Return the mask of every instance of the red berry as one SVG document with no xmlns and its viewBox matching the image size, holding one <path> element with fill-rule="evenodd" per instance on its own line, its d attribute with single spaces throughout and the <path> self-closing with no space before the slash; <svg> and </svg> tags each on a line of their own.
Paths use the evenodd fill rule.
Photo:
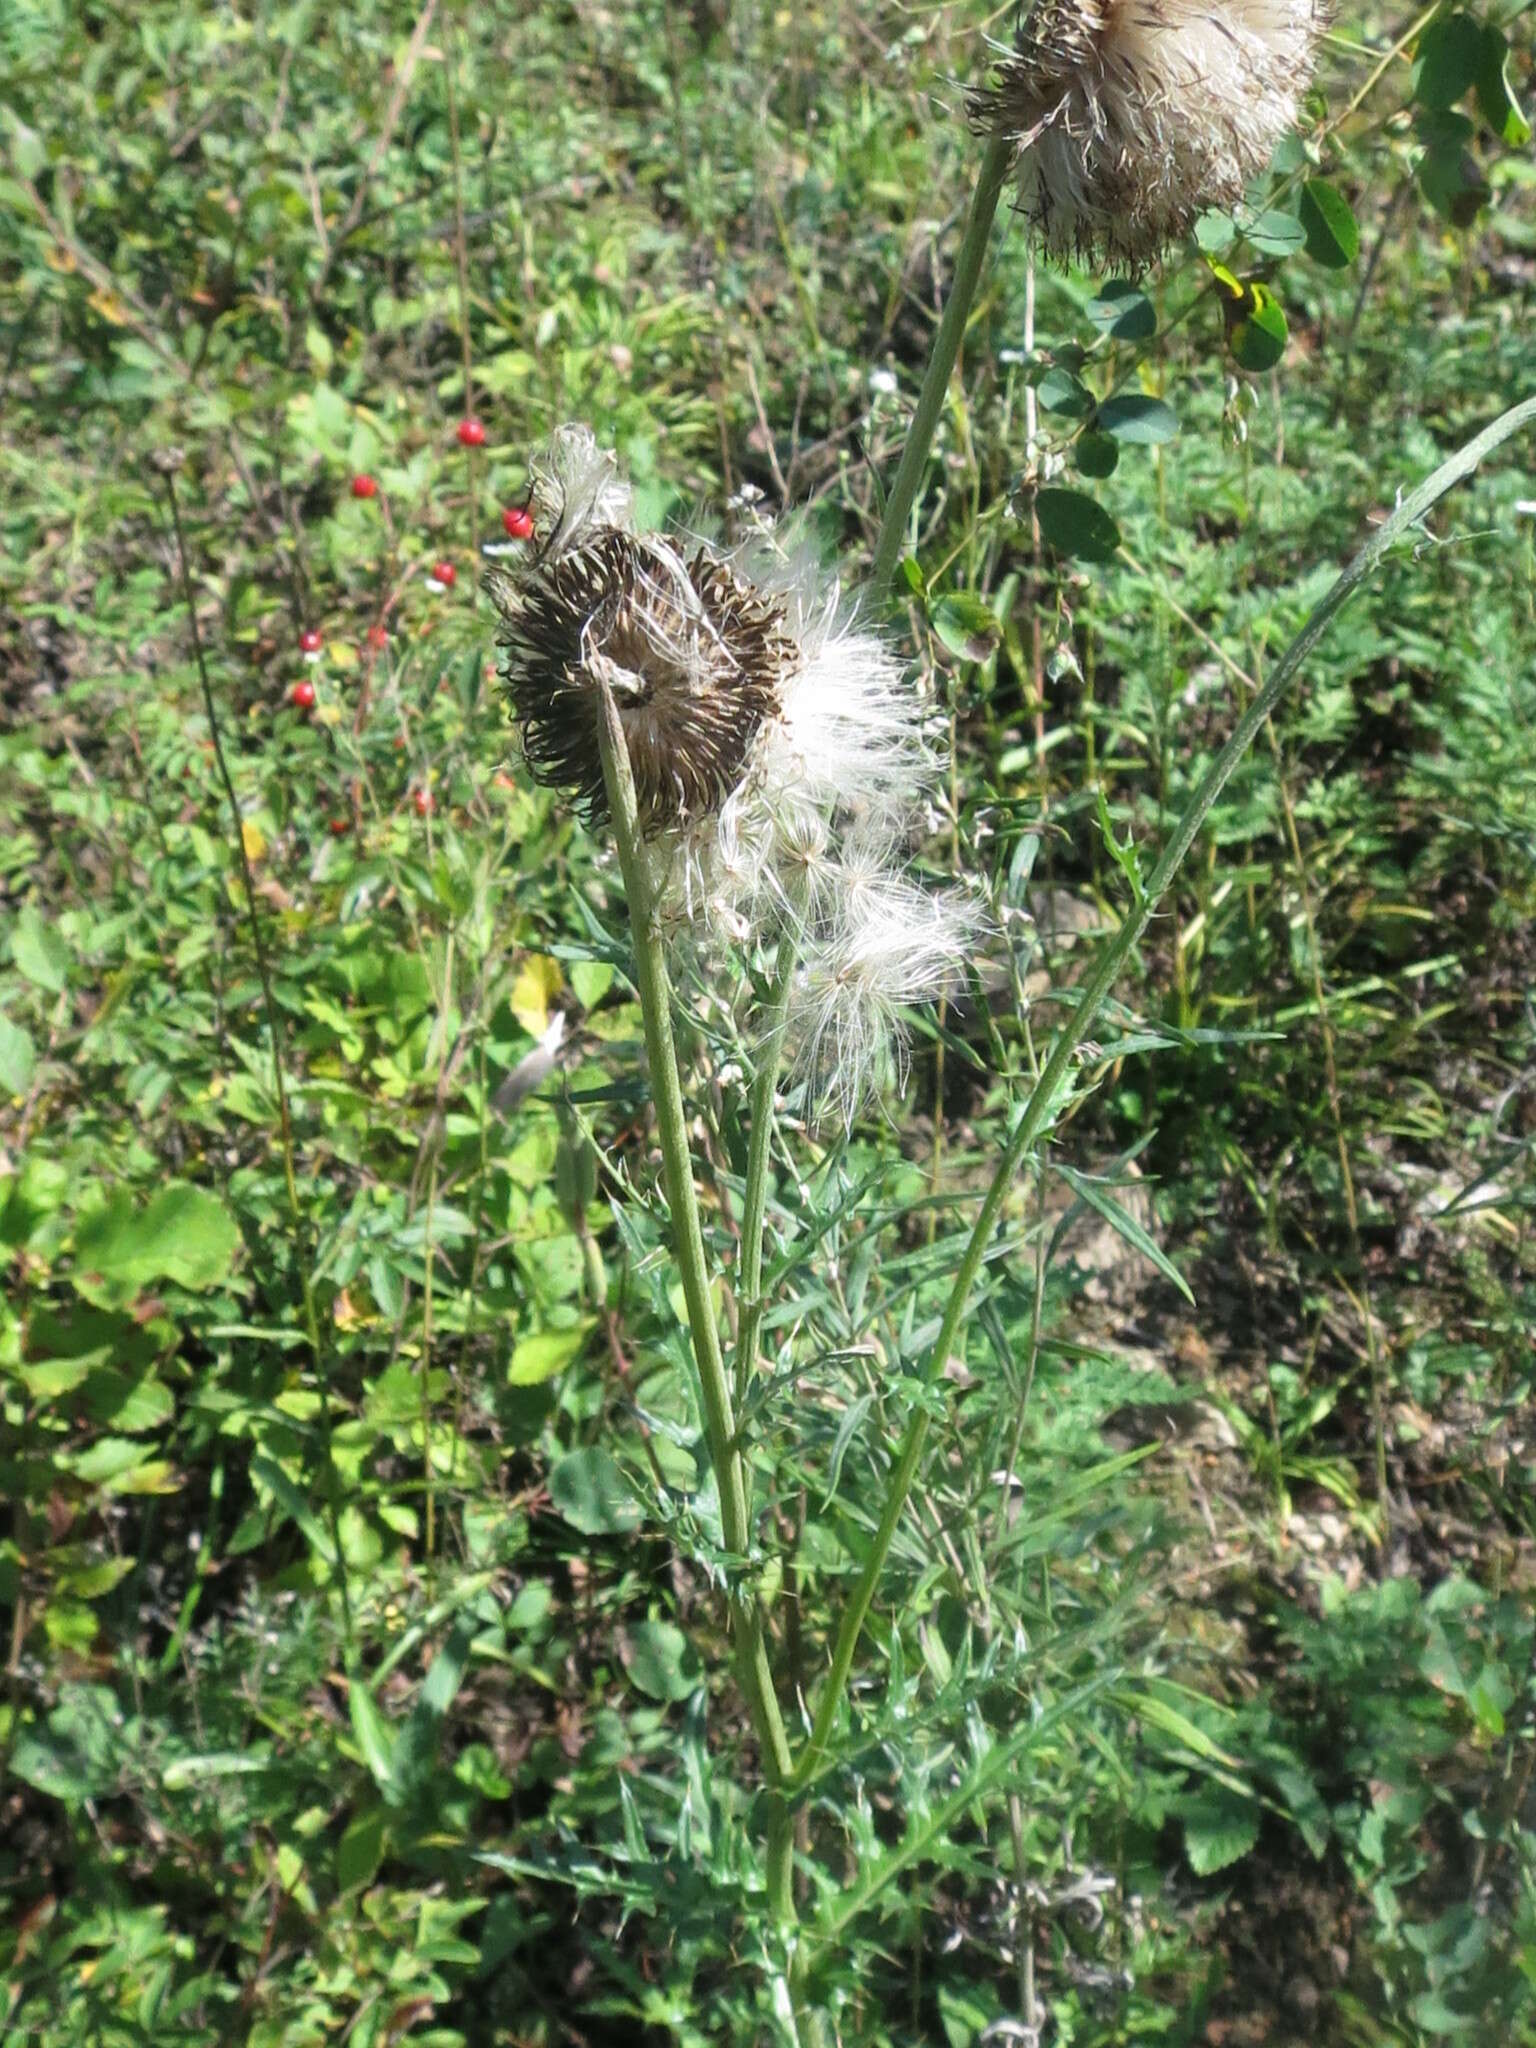
<svg viewBox="0 0 1536 2048">
<path fill-rule="evenodd" d="M 306 629 L 300 634 L 299 643 L 301 651 L 308 654 L 321 652 L 323 645 L 323 635 L 319 629 Z"/>
<path fill-rule="evenodd" d="M 444 588 L 450 588 L 456 583 L 456 568 L 451 562 L 441 561 L 432 566 L 431 579 Z"/>
<path fill-rule="evenodd" d="M 524 541 L 532 537 L 534 530 L 534 523 L 530 512 L 525 507 L 510 507 L 503 512 L 503 527 L 511 539 Z"/>
<path fill-rule="evenodd" d="M 350 819 L 338 816 L 331 819 L 328 828 L 332 836 L 339 837 L 344 836 L 351 830 Z"/>
<path fill-rule="evenodd" d="M 424 788 L 418 788 L 413 795 L 412 801 L 417 814 L 422 817 L 429 817 L 435 810 L 435 800 L 431 791 Z"/>
<path fill-rule="evenodd" d="M 462 446 L 469 447 L 478 447 L 484 444 L 486 439 L 486 430 L 484 424 L 478 417 L 470 416 L 462 419 L 457 428 L 457 437 Z"/>
<path fill-rule="evenodd" d="M 378 492 L 378 481 L 371 475 L 364 473 L 353 476 L 351 483 L 351 495 L 357 499 L 366 500 L 374 498 Z"/>
<path fill-rule="evenodd" d="M 367 644 L 370 648 L 375 650 L 385 648 L 388 644 L 389 636 L 386 627 L 381 623 L 377 623 L 369 628 L 366 638 Z"/>
<path fill-rule="evenodd" d="M 317 694 L 314 684 L 307 680 L 300 680 L 293 685 L 289 692 L 289 702 L 297 709 L 307 711 L 313 708 L 316 702 Z"/>
</svg>

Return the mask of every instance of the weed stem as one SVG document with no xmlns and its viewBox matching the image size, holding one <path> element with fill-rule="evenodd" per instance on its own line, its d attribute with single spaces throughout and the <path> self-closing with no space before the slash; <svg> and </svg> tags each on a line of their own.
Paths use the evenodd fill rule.
<svg viewBox="0 0 1536 2048">
<path fill-rule="evenodd" d="M 642 836 L 627 745 L 611 691 L 601 683 L 599 729 L 604 775 L 628 907 L 674 1252 L 683 1284 L 710 1457 L 719 1493 L 725 1548 L 745 1567 L 751 1548 L 751 1515 L 747 1468 L 740 1446 L 703 1243 L 671 1017 L 671 991 Z M 727 1592 L 738 1673 L 762 1752 L 763 1769 L 770 1788 L 779 1788 L 791 1775 L 793 1764 L 769 1664 L 760 1605 L 750 1584 L 740 1579 Z M 768 1826 L 768 1886 L 771 1906 L 783 1923 L 793 1922 L 793 1834 L 788 1804 L 777 1792 L 771 1803 Z"/>
<path fill-rule="evenodd" d="M 905 540 L 908 522 L 929 455 L 975 295 L 998 202 L 1015 151 L 1012 141 L 1001 137 L 990 142 L 983 157 L 950 290 L 935 338 L 906 444 L 884 510 L 870 577 L 871 590 L 877 604 L 885 598 Z"/>
</svg>

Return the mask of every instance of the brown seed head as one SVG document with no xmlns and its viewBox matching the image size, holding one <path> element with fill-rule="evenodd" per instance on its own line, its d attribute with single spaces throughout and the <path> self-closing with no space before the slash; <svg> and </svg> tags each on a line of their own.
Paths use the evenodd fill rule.
<svg viewBox="0 0 1536 2048">
<path fill-rule="evenodd" d="M 798 656 L 781 606 L 739 578 L 728 560 L 701 544 L 689 555 L 667 540 L 603 526 L 586 529 L 577 544 L 544 559 L 515 581 L 493 576 L 486 582 L 502 618 L 503 674 L 534 778 L 570 792 L 590 823 L 607 813 L 598 730 L 598 687 L 603 682 L 612 690 L 627 743 L 642 822 L 648 834 L 682 825 L 716 809 L 740 782 L 758 729 L 779 709 L 781 685 Z"/>
<path fill-rule="evenodd" d="M 1020 149 L 1020 207 L 1051 255 L 1144 266 L 1185 233 L 1206 208 L 1231 206 L 1267 166 L 1277 144 L 1295 120 L 1298 98 L 1308 82 L 1325 0 L 1038 0 L 1021 14 L 1012 49 L 998 67 L 995 84 L 969 95 L 970 118 L 982 131 L 1016 139 Z"/>
</svg>

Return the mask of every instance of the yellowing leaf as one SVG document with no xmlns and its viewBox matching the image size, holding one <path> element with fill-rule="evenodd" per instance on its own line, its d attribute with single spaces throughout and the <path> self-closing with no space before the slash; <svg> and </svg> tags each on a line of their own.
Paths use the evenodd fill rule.
<svg viewBox="0 0 1536 2048">
<path fill-rule="evenodd" d="M 241 837 L 246 857 L 253 864 L 259 862 L 267 853 L 267 841 L 259 826 L 252 820 L 246 819 L 241 822 Z"/>
<path fill-rule="evenodd" d="M 563 976 L 559 964 L 551 957 L 535 954 L 527 957 L 518 972 L 511 991 L 510 1006 L 518 1022 L 534 1037 L 542 1037 L 548 1026 L 550 1001 L 563 985 Z"/>
<path fill-rule="evenodd" d="M 357 666 L 361 657 L 356 646 L 346 642 L 338 641 L 327 644 L 326 653 L 331 664 L 338 669 L 349 670 Z"/>
<path fill-rule="evenodd" d="M 128 315 L 123 303 L 116 293 L 105 287 L 100 287 L 89 295 L 88 303 L 95 312 L 111 324 L 119 326 L 126 324 Z"/>
</svg>

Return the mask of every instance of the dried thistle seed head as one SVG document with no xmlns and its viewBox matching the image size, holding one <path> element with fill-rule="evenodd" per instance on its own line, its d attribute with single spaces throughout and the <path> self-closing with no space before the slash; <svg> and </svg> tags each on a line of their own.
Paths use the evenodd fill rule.
<svg viewBox="0 0 1536 2048">
<path fill-rule="evenodd" d="M 1012 49 L 1000 64 L 995 85 L 971 94 L 968 108 L 977 127 L 1019 143 L 1020 208 L 1051 255 L 1143 266 L 1186 232 L 1202 210 L 1236 203 L 1295 120 L 1298 99 L 1310 76 L 1325 0 L 1038 0 L 1020 18 Z"/>
<path fill-rule="evenodd" d="M 729 562 L 702 545 L 687 556 L 671 542 L 598 525 L 561 553 L 545 554 L 522 577 L 487 579 L 502 619 L 503 671 L 529 766 L 537 780 L 570 791 L 590 822 L 600 821 L 607 811 L 599 738 L 600 684 L 611 688 L 625 736 L 643 827 L 651 835 L 715 812 L 740 781 L 760 726 L 777 711 L 782 681 L 796 657 L 781 608 L 738 576 Z"/>
</svg>

